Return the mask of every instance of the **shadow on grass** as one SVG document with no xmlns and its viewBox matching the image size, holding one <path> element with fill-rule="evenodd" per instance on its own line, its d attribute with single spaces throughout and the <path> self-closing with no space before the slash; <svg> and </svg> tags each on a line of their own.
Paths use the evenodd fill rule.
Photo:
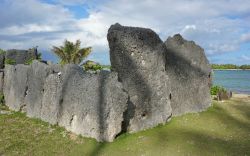
<svg viewBox="0 0 250 156">
<path fill-rule="evenodd" d="M 235 99 L 230 100 L 235 103 L 237 104 L 232 106 L 232 107 L 240 112 L 250 121 L 250 110 L 249 112 L 250 108 L 250 102 L 248 102 L 241 100 Z"/>
<path fill-rule="evenodd" d="M 174 140 L 178 142 L 187 142 L 184 144 L 180 144 L 181 148 L 189 148 L 185 151 L 187 155 L 244 155 L 250 155 L 250 140 L 249 136 L 250 128 L 250 124 L 242 121 L 232 116 L 228 111 L 224 109 L 219 106 L 215 105 L 213 108 L 205 112 L 201 113 L 201 115 L 207 115 L 212 117 L 208 120 L 216 119 L 217 122 L 226 125 L 225 135 L 220 135 L 205 131 L 199 129 L 199 125 L 195 128 L 190 128 L 179 126 L 170 130 L 168 134 L 166 125 L 166 131 L 162 130 L 159 131 L 158 136 L 157 142 L 155 144 L 161 145 L 164 144 L 167 146 Z M 248 113 L 250 109 L 248 106 L 241 105 L 237 105 L 235 109 L 239 109 L 241 113 Z M 235 129 L 241 129 L 238 137 L 238 133 L 235 133 Z M 200 116 L 201 119 L 205 116 Z M 217 123 L 214 123 L 215 127 Z"/>
</svg>

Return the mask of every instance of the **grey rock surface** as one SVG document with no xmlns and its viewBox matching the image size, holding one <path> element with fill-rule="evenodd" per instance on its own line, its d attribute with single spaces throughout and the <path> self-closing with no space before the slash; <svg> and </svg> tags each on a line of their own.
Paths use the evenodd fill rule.
<svg viewBox="0 0 250 156">
<path fill-rule="evenodd" d="M 121 26 L 119 23 L 111 26 L 108 32 L 108 38 L 110 50 L 110 57 L 112 68 L 112 70 L 118 72 L 119 81 L 122 82 L 124 89 L 128 92 L 129 96 L 127 115 L 125 113 L 124 131 L 134 132 L 155 126 L 161 123 L 165 123 L 171 116 L 172 109 L 171 109 L 169 97 L 170 91 L 169 80 L 168 75 L 165 74 L 165 54 L 166 48 L 164 44 L 156 33 L 149 29 Z"/>
<path fill-rule="evenodd" d="M 124 132 L 135 132 L 154 127 L 159 124 L 167 122 L 173 115 L 179 115 L 190 112 L 197 112 L 202 111 L 211 105 L 210 89 L 211 83 L 211 68 L 202 48 L 191 41 L 187 41 L 179 35 L 168 38 L 164 44 L 158 35 L 149 29 L 133 27 L 127 27 L 116 24 L 111 26 L 108 32 L 108 38 L 110 50 L 110 56 L 112 67 L 112 71 L 101 71 L 95 74 L 86 72 L 80 67 L 76 65 L 70 64 L 63 66 L 53 64 L 49 64 L 35 60 L 31 65 L 24 65 L 18 63 L 24 63 L 30 58 L 38 56 L 35 51 L 21 51 L 13 50 L 8 51 L 4 57 L 16 60 L 17 65 L 5 65 L 4 72 L 0 71 L 0 92 L 2 87 L 6 105 L 13 110 L 26 112 L 28 116 L 32 117 L 39 118 L 52 124 L 57 124 L 72 132 L 88 137 L 94 138 L 100 141 L 113 141 L 115 137 Z"/>
<path fill-rule="evenodd" d="M 123 114 L 127 108 L 128 95 L 124 91 L 120 82 L 119 83 L 117 73 L 104 71 L 97 74 L 92 74 L 84 72 L 82 68 L 76 65 L 67 65 L 62 68 L 62 67 L 55 65 L 49 65 L 36 61 L 34 61 L 31 66 L 23 65 L 6 65 L 5 71 L 4 92 L 6 104 L 11 109 L 17 111 L 21 110 L 27 113 L 27 116 L 32 117 L 39 118 L 52 124 L 58 124 L 75 133 L 85 136 L 95 138 L 99 141 L 112 141 L 122 130 Z"/>
<path fill-rule="evenodd" d="M 66 127 L 66 129 L 76 133 L 84 135 L 84 136 L 93 137 L 100 141 L 112 141 L 115 137 L 121 130 L 121 126 L 123 119 L 123 113 L 126 109 L 127 95 L 122 89 L 122 85 L 118 82 L 118 78 L 116 73 L 105 72 L 101 72 L 97 74 L 92 74 L 83 72 L 81 68 L 75 65 L 67 65 L 62 73 L 62 77 L 63 85 L 62 95 L 63 99 L 60 100 L 60 105 L 61 105 L 59 125 Z"/>
<path fill-rule="evenodd" d="M 50 75 L 49 74 L 53 73 L 53 70 L 47 65 L 38 61 L 34 61 L 31 65 L 29 70 L 28 73 L 27 89 L 26 93 L 25 102 L 27 106 L 27 115 L 30 117 L 34 117 L 39 118 L 40 116 L 42 106 L 42 102 L 44 91 L 44 86 L 46 78 Z"/>
<path fill-rule="evenodd" d="M 0 93 L 3 93 L 4 79 L 4 71 L 0 71 Z"/>
<path fill-rule="evenodd" d="M 24 64 L 31 59 L 37 59 L 38 57 L 38 53 L 36 48 L 31 48 L 33 49 L 25 50 L 19 50 L 15 49 L 7 50 L 5 54 L 5 60 L 7 60 L 7 59 L 15 61 L 15 64 Z"/>
<path fill-rule="evenodd" d="M 62 98 L 62 81 L 58 74 L 57 73 L 53 73 L 49 75 L 48 76 L 45 80 L 44 85 L 44 92 L 42 98 L 42 102 L 40 115 L 41 119 L 48 122 L 52 124 L 57 124 L 60 116 L 59 112 L 61 109 L 60 101 Z"/>
<path fill-rule="evenodd" d="M 210 93 L 211 81 L 211 69 L 208 61 L 206 57 L 203 49 L 192 41 L 188 41 L 183 39 L 181 35 L 177 34 L 172 37 L 170 37 L 164 42 L 167 48 L 166 57 L 166 73 L 168 74 L 171 81 L 171 106 L 173 110 L 173 115 L 179 115 L 184 114 L 190 112 L 199 112 L 204 110 L 211 105 L 211 97 Z"/>
<path fill-rule="evenodd" d="M 4 85 L 3 90 L 5 98 L 5 104 L 11 109 L 17 111 L 23 111 L 26 105 L 24 100 L 26 95 L 27 88 L 27 84 L 28 72 L 30 68 L 30 67 L 25 65 L 19 64 L 21 65 L 12 66 L 14 65 L 6 65 L 4 71 Z"/>
</svg>

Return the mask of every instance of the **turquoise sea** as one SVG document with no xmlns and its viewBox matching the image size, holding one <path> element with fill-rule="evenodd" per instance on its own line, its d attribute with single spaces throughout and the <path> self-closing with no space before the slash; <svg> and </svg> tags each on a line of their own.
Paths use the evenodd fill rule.
<svg viewBox="0 0 250 156">
<path fill-rule="evenodd" d="M 243 93 L 250 94 L 250 70 L 214 70 L 213 73 L 213 84 L 216 85 L 222 86 L 234 92 L 239 93 Z"/>
</svg>

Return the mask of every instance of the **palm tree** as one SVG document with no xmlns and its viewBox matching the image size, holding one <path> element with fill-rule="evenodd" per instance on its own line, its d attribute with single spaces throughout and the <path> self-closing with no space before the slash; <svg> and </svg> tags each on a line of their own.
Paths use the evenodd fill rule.
<svg viewBox="0 0 250 156">
<path fill-rule="evenodd" d="M 91 47 L 81 48 L 80 47 L 81 41 L 79 40 L 78 39 L 74 45 L 74 43 L 67 40 L 65 40 L 64 43 L 64 45 L 59 47 L 53 46 L 52 50 L 61 60 L 60 59 L 60 64 L 62 64 L 62 65 L 71 63 L 75 64 L 79 64 L 90 54 L 92 49 Z"/>
</svg>

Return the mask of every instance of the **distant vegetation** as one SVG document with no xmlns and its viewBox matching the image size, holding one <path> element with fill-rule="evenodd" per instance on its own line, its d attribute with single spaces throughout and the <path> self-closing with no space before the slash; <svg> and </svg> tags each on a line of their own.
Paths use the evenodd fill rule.
<svg viewBox="0 0 250 156">
<path fill-rule="evenodd" d="M 79 40 L 78 39 L 74 45 L 74 43 L 67 40 L 65 40 L 64 43 L 64 45 L 59 47 L 53 46 L 52 50 L 60 59 L 60 64 L 64 65 L 65 64 L 71 64 L 69 63 L 75 64 L 79 64 L 90 54 L 92 49 L 91 47 L 81 48 L 80 49 L 81 41 Z"/>
<path fill-rule="evenodd" d="M 211 67 L 212 65 L 212 69 L 244 69 L 242 70 L 246 69 L 250 69 L 250 65 L 242 65 L 240 66 L 232 64 L 212 64 Z"/>
</svg>

